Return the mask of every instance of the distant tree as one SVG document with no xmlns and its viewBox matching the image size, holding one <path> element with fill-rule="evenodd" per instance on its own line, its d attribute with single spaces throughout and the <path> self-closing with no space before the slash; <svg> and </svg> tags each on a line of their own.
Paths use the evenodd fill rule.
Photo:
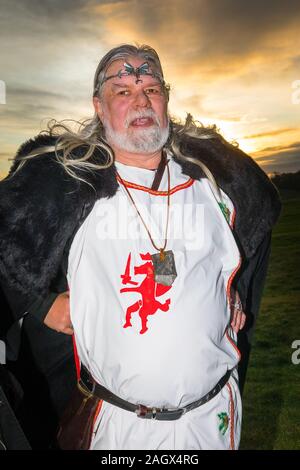
<svg viewBox="0 0 300 470">
<path fill-rule="evenodd" d="M 273 176 L 271 178 L 272 181 L 278 189 L 285 189 L 300 190 L 300 171 L 293 173 L 280 173 L 274 172 Z"/>
</svg>

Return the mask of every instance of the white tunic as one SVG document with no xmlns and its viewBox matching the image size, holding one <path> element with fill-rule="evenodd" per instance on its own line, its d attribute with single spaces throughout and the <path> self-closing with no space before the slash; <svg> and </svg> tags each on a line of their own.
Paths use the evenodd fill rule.
<svg viewBox="0 0 300 470">
<path fill-rule="evenodd" d="M 240 264 L 240 255 L 229 224 L 222 213 L 210 184 L 206 178 L 196 181 L 181 173 L 181 167 L 171 158 L 169 162 L 171 180 L 170 215 L 167 250 L 173 250 L 178 275 L 170 288 L 155 283 L 150 255 L 156 252 L 143 225 L 122 184 L 113 198 L 98 200 L 75 236 L 69 253 L 68 274 L 71 316 L 80 360 L 90 371 L 95 380 L 125 400 L 149 406 L 175 408 L 184 406 L 198 399 L 211 390 L 228 369 L 234 368 L 239 360 L 239 353 L 235 345 L 236 337 L 230 326 L 230 312 L 228 296 L 231 281 Z M 222 444 L 204 443 L 199 425 L 184 441 L 169 442 L 171 432 L 214 404 L 210 403 L 188 413 L 178 421 L 156 422 L 140 419 L 134 414 L 104 402 L 98 420 L 91 449 L 132 449 L 185 448 L 222 448 Z M 153 181 L 154 171 L 129 166 L 116 162 L 118 171 L 128 188 L 157 246 L 163 247 L 166 226 L 168 178 L 165 170 L 158 192 L 149 190 Z M 224 199 L 233 219 L 234 208 L 228 197 L 222 192 Z M 228 413 L 232 412 L 233 400 L 232 396 Z M 229 394 L 224 387 L 222 394 Z"/>
</svg>

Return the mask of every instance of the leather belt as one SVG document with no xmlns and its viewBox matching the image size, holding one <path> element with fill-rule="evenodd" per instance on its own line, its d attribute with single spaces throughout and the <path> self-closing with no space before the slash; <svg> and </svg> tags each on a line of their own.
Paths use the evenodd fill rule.
<svg viewBox="0 0 300 470">
<path fill-rule="evenodd" d="M 211 391 L 198 400 L 184 407 L 175 409 L 153 407 L 149 407 L 139 404 L 133 404 L 117 396 L 101 385 L 94 381 L 88 370 L 82 365 L 81 367 L 80 379 L 78 383 L 79 388 L 88 396 L 94 395 L 98 398 L 123 409 L 136 413 L 139 418 L 148 419 L 153 419 L 165 421 L 178 419 L 187 412 L 200 406 L 208 402 L 218 394 L 228 381 L 231 374 L 232 370 L 228 370 Z"/>
</svg>

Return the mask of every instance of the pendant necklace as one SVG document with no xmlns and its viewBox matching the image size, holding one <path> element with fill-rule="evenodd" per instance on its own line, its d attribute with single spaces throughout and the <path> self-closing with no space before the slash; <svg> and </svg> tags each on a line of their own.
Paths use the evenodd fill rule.
<svg viewBox="0 0 300 470">
<path fill-rule="evenodd" d="M 167 167 L 168 179 L 167 206 L 167 218 L 164 245 L 160 249 L 154 242 L 150 232 L 143 218 L 138 209 L 132 196 L 118 172 L 116 173 L 127 193 L 129 198 L 136 210 L 147 232 L 153 246 L 158 252 L 151 255 L 154 271 L 154 281 L 164 285 L 171 286 L 177 276 L 174 254 L 172 250 L 165 251 L 167 243 L 167 236 L 169 221 L 170 197 L 170 172 L 168 162 L 163 155 L 162 163 L 159 168 L 162 169 L 160 179 L 162 178 L 163 170 L 165 166 Z M 157 187 L 157 180 L 156 185 Z"/>
</svg>

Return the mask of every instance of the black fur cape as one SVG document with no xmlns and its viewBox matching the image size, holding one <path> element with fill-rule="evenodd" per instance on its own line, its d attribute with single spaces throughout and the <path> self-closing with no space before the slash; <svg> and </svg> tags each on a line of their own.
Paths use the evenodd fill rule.
<svg viewBox="0 0 300 470">
<path fill-rule="evenodd" d="M 64 250 L 92 208 L 96 199 L 112 197 L 118 189 L 114 165 L 107 169 L 92 173 L 86 172 L 81 174 L 94 186 L 95 190 L 69 176 L 57 161 L 53 153 L 47 153 L 30 160 L 16 173 L 12 175 L 19 162 L 14 161 L 9 174 L 0 184 L 0 281 L 9 299 L 16 318 L 22 317 L 32 302 L 47 295 L 52 280 L 58 271 Z M 267 176 L 253 160 L 237 148 L 217 138 L 201 140 L 185 137 L 180 144 L 182 150 L 205 163 L 215 177 L 218 184 L 231 199 L 236 209 L 234 233 L 243 257 L 249 259 L 254 256 L 259 246 L 278 219 L 281 205 L 278 192 Z M 41 134 L 22 145 L 16 154 L 18 158 L 43 145 L 53 145 L 55 137 Z M 183 173 L 195 179 L 204 177 L 201 168 L 191 163 L 182 161 L 173 157 L 177 163 L 181 165 Z M 98 152 L 92 159 L 104 162 L 105 156 Z"/>
</svg>

